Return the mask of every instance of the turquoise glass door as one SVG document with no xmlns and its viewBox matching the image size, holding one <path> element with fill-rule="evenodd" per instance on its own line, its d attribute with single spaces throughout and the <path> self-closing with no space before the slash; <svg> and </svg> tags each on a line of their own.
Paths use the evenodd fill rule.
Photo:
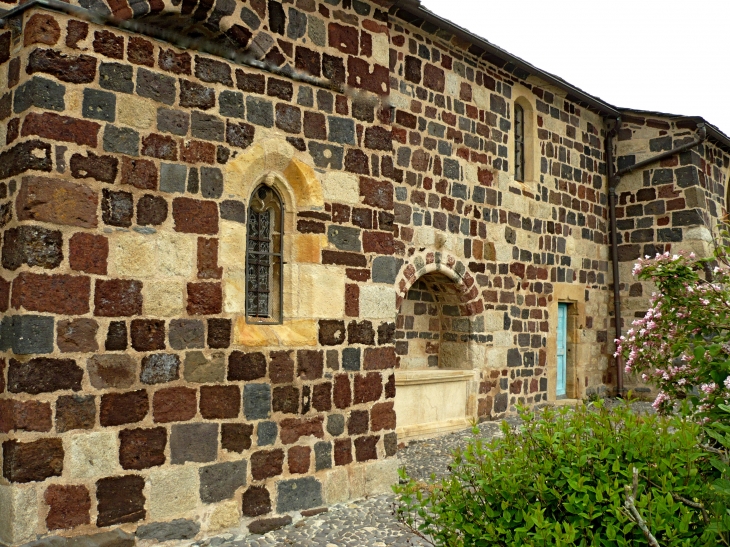
<svg viewBox="0 0 730 547">
<path fill-rule="evenodd" d="M 568 304 L 558 303 L 558 310 L 557 343 L 557 369 L 556 392 L 556 398 L 566 397 L 566 361 L 567 339 L 567 328 Z"/>
</svg>

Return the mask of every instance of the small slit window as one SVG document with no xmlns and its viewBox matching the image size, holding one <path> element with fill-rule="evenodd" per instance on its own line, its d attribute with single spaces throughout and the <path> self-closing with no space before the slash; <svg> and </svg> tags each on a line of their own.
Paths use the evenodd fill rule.
<svg viewBox="0 0 730 547">
<path fill-rule="evenodd" d="M 283 206 L 282 201 L 276 190 L 262 183 L 252 194 L 248 211 L 246 264 L 246 314 L 247 322 L 265 324 L 277 324 L 282 322 L 283 268 L 282 250 L 283 246 Z"/>
<path fill-rule="evenodd" d="M 515 116 L 514 117 L 515 155 L 514 159 L 515 167 L 515 180 L 522 182 L 525 182 L 525 115 L 523 107 L 519 104 L 515 104 L 514 109 Z"/>
</svg>

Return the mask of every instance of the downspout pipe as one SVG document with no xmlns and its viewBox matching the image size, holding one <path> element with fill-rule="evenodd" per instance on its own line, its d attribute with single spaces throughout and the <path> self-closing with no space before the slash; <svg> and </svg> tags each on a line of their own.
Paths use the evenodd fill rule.
<svg viewBox="0 0 730 547">
<path fill-rule="evenodd" d="M 280 67 L 257 59 L 251 50 L 243 51 L 232 46 L 227 46 L 205 38 L 192 38 L 182 33 L 135 20 L 122 20 L 58 0 L 30 0 L 10 10 L 0 10 L 0 29 L 6 26 L 11 18 L 22 14 L 32 8 L 38 8 L 62 13 L 81 18 L 96 24 L 113 27 L 167 42 L 182 49 L 194 50 L 224 58 L 237 64 L 265 71 L 286 78 L 339 93 L 345 92 L 344 86 L 333 81 L 321 78 L 287 67 Z"/>
<path fill-rule="evenodd" d="M 693 148 L 704 142 L 707 138 L 707 128 L 703 123 L 698 124 L 697 135 L 693 140 L 669 150 L 623 168 L 614 172 L 614 155 L 613 151 L 614 139 L 622 122 L 619 116 L 612 129 L 608 132 L 605 142 L 606 147 L 608 190 L 611 246 L 613 277 L 613 284 L 616 340 L 622 336 L 622 319 L 620 299 L 620 277 L 618 259 L 618 233 L 616 219 L 616 191 L 621 179 L 625 175 Z M 617 377 L 617 396 L 621 397 L 624 395 L 623 368 L 622 356 L 616 357 Z"/>
</svg>

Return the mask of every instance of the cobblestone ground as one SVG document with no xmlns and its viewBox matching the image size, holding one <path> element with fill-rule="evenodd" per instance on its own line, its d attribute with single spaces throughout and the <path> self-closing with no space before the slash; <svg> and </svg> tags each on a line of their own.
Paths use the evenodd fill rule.
<svg viewBox="0 0 730 547">
<path fill-rule="evenodd" d="M 394 495 L 386 494 L 330 507 L 327 512 L 301 520 L 292 525 L 263 535 L 243 536 L 226 535 L 209 539 L 196 543 L 191 547 L 280 547 L 293 546 L 346 547 L 424 547 L 428 544 L 400 526 L 393 515 Z M 429 478 L 432 474 L 439 477 L 445 473 L 454 449 L 464 446 L 472 434 L 471 428 L 424 441 L 414 441 L 397 453 L 401 466 L 405 466 L 410 476 L 416 479 Z M 481 436 L 486 440 L 501 436 L 501 422 L 485 422 L 479 426 Z M 649 403 L 634 403 L 634 409 L 644 412 L 653 412 Z M 520 422 L 515 416 L 506 420 L 513 426 Z M 609 400 L 606 405 L 613 406 L 614 402 Z"/>
</svg>

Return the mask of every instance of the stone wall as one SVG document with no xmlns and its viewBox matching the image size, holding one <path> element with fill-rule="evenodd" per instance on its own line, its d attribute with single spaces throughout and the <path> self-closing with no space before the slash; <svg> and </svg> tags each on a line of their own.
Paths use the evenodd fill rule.
<svg viewBox="0 0 730 547">
<path fill-rule="evenodd" d="M 700 256 L 709 256 L 713 251 L 712 235 L 717 233 L 717 225 L 727 212 L 726 197 L 730 159 L 728 152 L 714 143 L 707 141 L 694 148 L 624 176 L 617 189 L 617 218 L 623 323 L 622 328 L 625 333 L 636 318 L 643 317 L 649 306 L 649 299 L 655 289 L 653 284 L 640 281 L 631 274 L 638 257 L 653 256 L 657 253 L 684 251 L 693 252 Z M 697 122 L 636 112 L 623 115 L 623 123 L 616 140 L 617 162 L 619 169 L 691 141 L 697 137 Z M 626 387 L 641 393 L 648 393 L 652 390 L 633 375 L 626 378 Z"/>
<path fill-rule="evenodd" d="M 497 58 L 479 56 L 465 40 L 388 12 L 390 2 L 350 0 L 246 0 L 171 4 L 155 2 L 82 3 L 92 9 L 245 48 L 264 63 L 256 68 L 73 16 L 33 9 L 13 19 L 0 36 L 0 223 L 2 234 L 0 286 L 0 432 L 2 440 L 0 543 L 17 545 L 48 534 L 86 535 L 119 527 L 141 539 L 185 539 L 240 526 L 255 532 L 282 525 L 317 507 L 386 490 L 396 476 L 396 407 L 417 409 L 417 401 L 397 400 L 396 383 L 435 399 L 452 389 L 459 406 L 432 413 L 450 427 L 503 416 L 518 404 L 541 405 L 555 400 L 557 302 L 571 303 L 570 399 L 608 391 L 614 386 L 607 211 L 604 119 L 567 93 Z M 724 203 L 728 156 L 711 144 L 622 182 L 620 199 L 621 263 L 627 314 L 639 312 L 648 293 L 625 273 L 636 256 L 671 242 L 705 241 L 695 207 L 716 218 Z M 250 196 L 260 183 L 275 188 L 284 202 L 283 324 L 257 325 L 245 319 L 246 225 Z M 692 128 L 637 116 L 626 119 L 616 146 L 620 166 L 677 142 Z M 518 102 L 526 113 L 526 180 L 514 180 L 513 112 Z M 438 431 L 426 421 L 401 419 L 414 433 Z"/>
</svg>

